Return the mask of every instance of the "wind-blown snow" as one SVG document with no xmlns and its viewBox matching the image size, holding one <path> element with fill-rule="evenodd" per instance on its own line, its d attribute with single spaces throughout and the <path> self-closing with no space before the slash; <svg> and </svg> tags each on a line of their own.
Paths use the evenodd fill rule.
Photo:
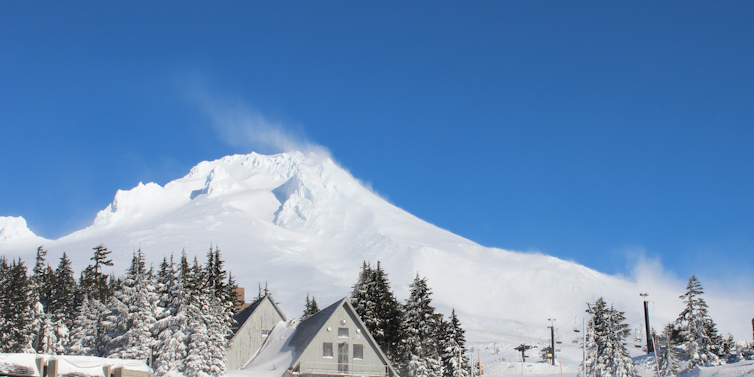
<svg viewBox="0 0 754 377">
<path fill-rule="evenodd" d="M 0 252 L 10 256 L 19 255 L 31 262 L 35 248 L 44 242 L 51 264 L 66 250 L 78 270 L 88 264 L 94 245 L 105 244 L 113 253 L 116 273 L 120 274 L 128 267 L 133 251 L 141 247 L 150 263 L 158 264 L 164 256 L 174 252 L 177 258 L 184 247 L 190 258 L 198 254 L 201 261 L 211 244 L 219 245 L 228 268 L 252 297 L 258 283 L 269 282 L 272 292 L 288 316 L 297 317 L 301 311 L 308 291 L 324 306 L 348 294 L 363 260 L 382 263 L 399 298 L 408 297 L 408 286 L 417 273 L 428 277 L 438 309 L 448 313 L 453 305 L 467 328 L 516 331 L 514 323 L 522 323 L 521 334 L 534 328 L 545 329 L 547 318 L 556 317 L 560 326 L 584 312 L 586 302 L 602 296 L 626 314 L 633 327 L 643 321 L 642 304 L 638 293 L 647 291 L 655 303 L 652 311 L 653 321 L 660 322 L 675 318 L 683 306 L 679 297 L 684 283 L 656 284 L 659 278 L 651 274 L 636 281 L 603 274 L 578 264 L 541 254 L 523 253 L 484 247 L 419 219 L 377 196 L 326 156 L 296 152 L 268 156 L 256 154 L 226 156 L 218 160 L 201 162 L 185 176 L 162 186 L 153 183 L 141 184 L 130 190 L 117 192 L 112 203 L 99 213 L 91 226 L 54 241 L 38 238 L 36 245 L 14 242 L 13 237 L 30 238 L 28 229 L 16 219 L 12 226 L 2 224 L 2 231 L 15 236 L 0 242 Z M 722 331 L 745 337 L 749 335 L 751 301 L 707 296 L 710 312 Z"/>
</svg>

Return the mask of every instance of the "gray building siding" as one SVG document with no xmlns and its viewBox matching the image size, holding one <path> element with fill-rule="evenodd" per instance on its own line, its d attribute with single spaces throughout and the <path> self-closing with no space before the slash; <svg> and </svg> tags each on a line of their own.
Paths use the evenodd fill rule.
<svg viewBox="0 0 754 377">
<path fill-rule="evenodd" d="M 279 310 L 272 302 L 270 296 L 266 296 L 236 332 L 230 341 L 226 353 L 226 368 L 229 370 L 234 370 L 242 368 L 245 363 L 248 362 L 261 346 L 265 338 L 263 336 L 263 330 L 270 332 L 276 324 L 286 319 Z"/>
<path fill-rule="evenodd" d="M 385 375 L 387 362 L 378 354 L 377 347 L 366 334 L 367 330 L 363 328 L 353 312 L 344 305 L 340 305 L 317 333 L 298 359 L 299 365 L 299 373 L 304 374 L 325 374 L 329 371 L 335 374 L 343 374 L 343 370 L 339 370 L 339 361 L 347 364 L 348 374 L 365 375 Z M 354 345 L 363 345 L 363 357 L 359 359 L 354 359 Z M 324 357 L 323 352 L 325 343 L 332 344 L 332 357 Z M 339 328 L 348 329 L 348 337 L 339 336 Z M 347 344 L 346 352 L 340 355 L 338 350 L 343 350 L 341 344 Z"/>
</svg>

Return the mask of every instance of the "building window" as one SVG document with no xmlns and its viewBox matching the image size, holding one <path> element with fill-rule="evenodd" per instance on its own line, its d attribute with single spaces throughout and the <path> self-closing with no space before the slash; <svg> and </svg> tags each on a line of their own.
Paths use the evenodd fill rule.
<svg viewBox="0 0 754 377">
<path fill-rule="evenodd" d="M 333 343 L 323 343 L 323 357 L 326 358 L 333 358 Z"/>
<path fill-rule="evenodd" d="M 356 359 L 362 359 L 363 361 L 363 354 L 364 346 L 360 344 L 354 344 L 353 347 L 353 358 Z"/>
<path fill-rule="evenodd" d="M 342 343 L 338 343 L 338 353 L 339 351 L 338 360 L 338 371 L 347 373 L 349 369 L 348 365 L 349 363 L 349 354 L 348 345 L 347 341 Z"/>
<path fill-rule="evenodd" d="M 270 330 L 262 330 L 262 338 L 267 338 L 269 336 Z"/>
<path fill-rule="evenodd" d="M 347 328 L 338 328 L 338 337 L 341 338 L 348 338 L 349 336 L 349 329 Z"/>
</svg>

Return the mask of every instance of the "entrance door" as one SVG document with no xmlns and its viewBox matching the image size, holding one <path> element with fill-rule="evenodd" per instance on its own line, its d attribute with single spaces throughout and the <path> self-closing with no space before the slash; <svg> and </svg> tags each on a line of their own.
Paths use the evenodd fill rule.
<svg viewBox="0 0 754 377">
<path fill-rule="evenodd" d="M 349 345 L 346 341 L 342 343 L 338 343 L 338 372 L 348 372 L 349 356 Z"/>
</svg>

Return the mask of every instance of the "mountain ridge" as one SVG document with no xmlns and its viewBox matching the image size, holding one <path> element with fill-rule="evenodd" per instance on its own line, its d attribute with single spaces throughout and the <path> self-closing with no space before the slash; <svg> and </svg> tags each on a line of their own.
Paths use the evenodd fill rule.
<svg viewBox="0 0 754 377">
<path fill-rule="evenodd" d="M 149 262 L 157 265 L 163 256 L 185 250 L 190 257 L 203 255 L 211 244 L 219 245 L 228 266 L 241 285 L 251 292 L 257 283 L 267 281 L 286 312 L 296 315 L 307 293 L 313 294 L 324 304 L 343 296 L 355 281 L 362 261 L 381 262 L 388 273 L 398 296 L 407 298 L 408 286 L 417 273 L 428 278 L 439 310 L 448 311 L 453 306 L 468 326 L 489 329 L 496 327 L 507 328 L 508 321 L 538 324 L 553 316 L 565 319 L 582 315 L 585 303 L 603 295 L 636 322 L 641 320 L 639 292 L 649 291 L 658 304 L 655 314 L 660 322 L 674 318 L 680 310 L 681 285 L 658 287 L 658 276 L 647 276 L 641 281 L 606 275 L 576 263 L 537 253 L 524 253 L 485 247 L 426 222 L 391 204 L 368 189 L 325 154 L 293 152 L 267 156 L 255 153 L 227 156 L 217 160 L 200 162 L 183 177 L 161 186 L 154 183 L 140 183 L 131 190 L 118 190 L 112 203 L 98 213 L 90 226 L 55 240 L 45 240 L 19 228 L 20 220 L 12 220 L 14 237 L 0 242 L 0 253 L 20 256 L 31 262 L 38 242 L 42 241 L 50 253 L 50 264 L 56 264 L 55 256 L 67 251 L 78 271 L 88 263 L 92 247 L 103 243 L 114 253 L 115 273 L 120 274 L 127 267 L 133 251 L 141 247 Z M 744 333 L 743 315 L 728 316 L 720 322 L 722 330 Z M 746 305 L 734 300 L 713 298 L 710 304 L 714 319 L 713 302 L 741 307 Z"/>
</svg>

